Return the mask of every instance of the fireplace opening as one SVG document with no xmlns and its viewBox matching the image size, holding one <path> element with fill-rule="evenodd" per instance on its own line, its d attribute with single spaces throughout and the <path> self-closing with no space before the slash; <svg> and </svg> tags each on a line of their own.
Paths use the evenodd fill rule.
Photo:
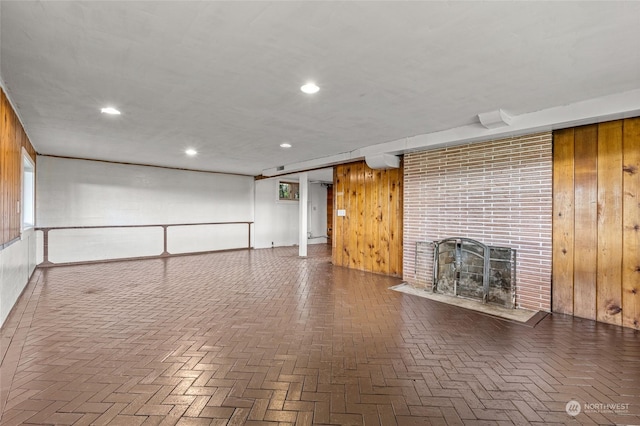
<svg viewBox="0 0 640 426">
<path fill-rule="evenodd" d="M 427 269 L 432 270 L 432 292 L 475 300 L 510 308 L 515 308 L 516 288 L 516 250 L 506 247 L 489 246 L 473 239 L 457 237 L 434 241 L 429 244 L 433 251 L 432 264 Z"/>
</svg>

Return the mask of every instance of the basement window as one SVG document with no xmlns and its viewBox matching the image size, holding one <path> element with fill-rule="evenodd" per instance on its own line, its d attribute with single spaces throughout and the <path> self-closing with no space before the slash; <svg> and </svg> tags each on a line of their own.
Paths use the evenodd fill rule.
<svg viewBox="0 0 640 426">
<path fill-rule="evenodd" d="M 282 201 L 299 201 L 299 183 L 295 182 L 279 182 L 279 186 L 278 199 Z"/>
<path fill-rule="evenodd" d="M 33 228 L 35 224 L 35 164 L 29 155 L 23 150 L 22 173 L 22 202 L 21 204 L 22 230 Z"/>
</svg>

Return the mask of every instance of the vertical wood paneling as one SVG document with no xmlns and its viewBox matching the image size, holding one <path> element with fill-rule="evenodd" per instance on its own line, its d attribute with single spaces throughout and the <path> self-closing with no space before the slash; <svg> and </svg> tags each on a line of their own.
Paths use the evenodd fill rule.
<svg viewBox="0 0 640 426">
<path fill-rule="evenodd" d="M 384 218 L 382 222 L 382 230 L 384 237 L 380 240 L 384 243 L 383 250 L 386 254 L 383 267 L 381 272 L 388 274 L 390 273 L 390 268 L 391 258 L 394 254 L 391 248 L 391 240 L 390 236 L 392 231 L 391 225 L 393 224 L 393 220 L 395 216 L 392 212 L 394 206 L 390 202 L 391 195 L 392 173 L 388 170 L 384 170 L 383 185 L 383 210 Z"/>
<path fill-rule="evenodd" d="M 0 245 L 8 241 L 8 229 L 5 225 L 8 219 L 6 205 L 7 189 L 5 188 L 7 180 L 6 150 L 9 147 L 5 141 L 6 137 L 6 130 L 5 117 L 6 119 L 4 92 L 0 88 L 0 223 Z"/>
<path fill-rule="evenodd" d="M 8 188 L 9 193 L 7 201 L 8 215 L 8 233 L 11 239 L 16 238 L 20 233 L 16 233 L 15 225 L 15 220 L 18 212 L 16 202 L 17 204 L 16 184 L 20 178 L 17 172 L 17 168 L 18 162 L 16 154 L 16 147 L 20 140 L 16 136 L 15 116 L 10 108 L 5 107 L 5 111 L 9 112 L 7 123 L 9 143 L 8 160 L 8 173 L 9 171 Z"/>
<path fill-rule="evenodd" d="M 402 221 L 403 215 L 400 213 L 403 212 L 402 196 L 402 180 L 395 179 L 391 179 L 389 183 L 390 187 L 390 199 L 389 197 L 390 212 L 389 210 L 391 224 L 389 237 L 390 247 L 403 247 L 402 233 L 403 225 Z M 389 275 L 401 275 L 402 253 L 399 249 L 398 251 L 390 253 Z"/>
<path fill-rule="evenodd" d="M 377 237 L 374 237 L 374 231 L 378 228 L 375 225 L 375 210 L 372 208 L 365 208 L 364 213 L 364 234 L 363 238 L 365 248 L 363 269 L 367 271 L 373 271 L 374 251 Z M 366 166 L 364 169 L 365 205 L 369 207 L 375 205 L 376 196 L 374 198 L 374 192 L 372 191 L 374 179 L 374 171 Z"/>
<path fill-rule="evenodd" d="M 341 238 L 337 243 L 337 250 L 339 250 L 343 253 L 340 256 L 341 262 L 337 265 L 344 266 L 349 266 L 349 261 L 348 244 L 345 246 L 344 241 L 349 241 L 349 220 L 347 216 L 344 216 L 337 218 L 341 224 Z M 341 209 L 345 210 L 348 214 L 349 206 L 349 188 L 350 178 L 349 174 L 350 169 L 345 168 L 341 170 L 342 175 L 342 198 Z"/>
<path fill-rule="evenodd" d="M 366 191 L 358 190 L 355 195 L 356 196 L 357 223 L 355 232 L 356 238 L 356 260 L 352 267 L 357 267 L 356 265 L 360 266 L 364 264 L 365 244 L 364 237 L 365 205 L 365 195 Z M 355 163 L 355 171 L 353 175 L 356 177 L 356 188 L 366 188 L 364 184 L 365 163 Z"/>
<path fill-rule="evenodd" d="M 20 235 L 21 225 L 21 215 L 18 206 L 21 200 L 22 162 L 21 147 L 26 139 L 26 134 L 23 138 L 24 132 L 15 114 L 13 122 L 14 123 L 15 141 L 13 147 L 13 159 L 18 158 L 14 163 L 13 174 L 19 178 L 13 180 L 13 206 L 15 213 L 11 217 L 11 234 L 18 236 Z"/>
<path fill-rule="evenodd" d="M 327 211 L 327 231 L 328 243 L 332 244 L 333 228 L 334 225 L 333 220 L 334 205 L 333 190 L 333 186 L 329 185 L 327 188 L 327 205 L 326 203 Z M 335 175 L 333 180 L 335 182 Z"/>
<path fill-rule="evenodd" d="M 4 91 L 0 88 L 0 244 L 4 244 L 19 238 L 21 229 L 21 216 L 17 207 L 21 201 L 22 157 L 22 149 L 23 147 L 35 162 L 36 153 L 28 138 Z"/>
<path fill-rule="evenodd" d="M 4 159 L 3 176 L 2 176 L 4 184 L 2 196 L 4 200 L 4 210 L 2 215 L 3 243 L 9 242 L 18 236 L 13 235 L 12 228 L 13 216 L 15 213 L 15 207 L 13 194 L 14 182 L 16 178 L 14 172 L 15 162 L 13 154 L 15 141 L 15 135 L 12 110 L 8 101 L 3 93 L 2 99 L 3 107 L 3 113 L 2 120 L 3 124 L 2 143 L 2 150 Z"/>
<path fill-rule="evenodd" d="M 350 168 L 345 168 L 343 171 L 343 197 L 342 195 L 343 202 L 342 207 L 346 212 L 345 216 L 341 217 L 342 225 L 342 238 L 339 247 L 342 252 L 342 261 L 341 266 L 348 267 L 350 261 L 348 249 L 348 245 L 343 244 L 343 240 L 349 241 L 350 231 L 349 233 L 350 225 L 349 216 L 348 218 L 350 195 Z"/>
<path fill-rule="evenodd" d="M 378 192 L 378 202 L 377 200 L 378 215 L 377 219 L 378 225 L 378 234 L 376 256 L 376 262 L 374 266 L 374 272 L 383 273 L 387 273 L 387 263 L 389 251 L 388 236 L 388 203 L 387 199 L 388 189 L 388 176 L 386 170 L 378 170 L 376 174 L 378 184 L 376 188 Z"/>
<path fill-rule="evenodd" d="M 343 226 L 344 222 L 343 218 L 337 215 L 337 211 L 344 208 L 344 168 L 334 167 L 334 180 L 333 178 L 334 186 L 334 202 L 333 227 L 332 250 L 332 260 L 333 264 L 342 266 L 342 259 L 343 253 L 342 249 L 343 231 Z"/>
<path fill-rule="evenodd" d="M 574 315 L 584 318 L 596 319 L 596 302 L 597 230 L 597 204 L 598 200 L 597 183 L 597 161 L 598 129 L 597 125 L 575 128 L 575 198 L 574 203 L 575 213 L 574 278 Z"/>
<path fill-rule="evenodd" d="M 403 193 L 402 191 L 404 178 L 404 163 L 402 158 L 399 169 L 393 169 L 389 171 L 389 186 L 391 193 L 395 197 L 395 201 L 389 203 L 390 209 L 389 215 L 390 219 L 389 224 L 389 249 L 390 257 L 395 258 L 390 264 L 389 275 L 402 276 L 403 252 L 403 201 L 402 203 Z M 395 268 L 390 267 L 395 264 Z"/>
<path fill-rule="evenodd" d="M 597 168 L 598 190 L 598 237 L 597 278 L 597 320 L 604 322 L 621 325 L 621 308 L 622 238 L 621 216 L 622 212 L 622 121 L 617 121 L 598 124 L 598 164 Z"/>
<path fill-rule="evenodd" d="M 334 196 L 336 209 L 346 209 L 346 217 L 334 216 L 334 225 L 333 263 L 357 269 L 387 274 L 400 275 L 402 260 L 402 231 L 401 226 L 402 208 L 401 193 L 403 173 L 401 169 L 383 170 L 372 170 L 363 162 L 359 162 L 334 167 Z M 340 190 L 344 192 L 343 203 L 338 202 Z"/>
<path fill-rule="evenodd" d="M 344 218 L 335 214 L 333 218 L 333 245 L 331 250 L 333 257 L 333 264 L 342 266 L 342 260 L 344 252 L 342 248 L 342 241 L 344 238 Z M 333 172 L 336 176 L 335 183 L 335 190 L 333 196 L 334 201 L 336 204 L 336 211 L 345 208 L 344 199 L 344 169 L 340 169 L 336 167 Z"/>
<path fill-rule="evenodd" d="M 623 254 L 622 279 L 622 320 L 624 326 L 640 329 L 640 118 L 624 119 L 623 126 Z"/>
<path fill-rule="evenodd" d="M 552 301 L 553 312 L 573 314 L 574 229 L 574 129 L 568 129 L 554 133 L 553 144 L 553 185 L 554 189 L 553 200 L 553 241 L 552 248 L 553 252 Z"/>
<path fill-rule="evenodd" d="M 377 271 L 378 267 L 378 262 L 380 250 L 380 206 L 379 193 L 377 189 L 378 185 L 377 184 L 380 180 L 380 170 L 372 170 L 372 179 L 369 186 L 367 188 L 372 197 L 372 203 L 368 208 L 371 212 L 372 219 L 371 224 L 371 243 L 370 260 L 371 266 L 369 271 Z"/>
<path fill-rule="evenodd" d="M 640 330 L 640 118 L 632 118 L 554 132 L 554 141 L 569 144 L 570 133 L 573 132 L 574 154 L 574 181 L 569 183 L 563 176 L 569 173 L 569 163 L 562 158 L 570 153 L 554 155 L 554 211 L 553 222 L 554 232 L 553 281 L 554 311 L 570 313 L 565 309 L 568 304 L 573 305 L 573 315 Z M 573 269 L 570 273 L 568 261 L 555 252 L 571 242 L 563 240 L 565 232 L 574 232 L 574 243 L 568 251 L 573 251 Z M 574 219 L 571 224 L 558 215 L 571 201 L 567 194 L 572 185 L 574 190 Z M 573 285 L 572 299 L 568 302 L 564 299 Z M 556 303 L 556 294 L 560 295 L 560 303 Z M 572 284 L 567 283 L 572 274 Z"/>
<path fill-rule="evenodd" d="M 343 266 L 350 267 L 355 267 L 356 263 L 355 257 L 356 245 L 356 240 L 355 231 L 357 228 L 357 209 L 356 198 L 357 182 L 353 175 L 354 169 L 353 164 L 347 166 L 345 173 L 345 194 L 344 194 L 346 214 L 343 228 L 345 240 L 349 242 L 343 246 L 344 253 Z"/>
</svg>

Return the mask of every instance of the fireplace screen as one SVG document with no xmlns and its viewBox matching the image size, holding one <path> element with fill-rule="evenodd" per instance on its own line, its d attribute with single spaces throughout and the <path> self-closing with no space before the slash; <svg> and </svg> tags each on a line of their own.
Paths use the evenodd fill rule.
<svg viewBox="0 0 640 426">
<path fill-rule="evenodd" d="M 474 240 L 465 238 L 449 238 L 433 243 L 434 251 L 433 280 L 433 292 L 479 300 L 485 303 L 492 303 L 511 308 L 515 307 L 515 251 L 509 248 L 488 246 Z"/>
</svg>

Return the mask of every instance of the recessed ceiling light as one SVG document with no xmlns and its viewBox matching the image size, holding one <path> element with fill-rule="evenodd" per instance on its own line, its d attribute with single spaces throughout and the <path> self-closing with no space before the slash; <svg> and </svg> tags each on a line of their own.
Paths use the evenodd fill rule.
<svg viewBox="0 0 640 426">
<path fill-rule="evenodd" d="M 300 87 L 301 91 L 308 94 L 313 94 L 317 93 L 320 89 L 316 84 L 312 82 L 309 82 Z"/>
<path fill-rule="evenodd" d="M 284 143 L 280 144 L 280 147 L 283 148 L 291 148 L 292 146 L 291 144 L 287 143 Z"/>
<path fill-rule="evenodd" d="M 121 113 L 120 111 L 112 107 L 104 107 L 106 108 L 101 108 L 101 113 L 112 115 L 120 115 Z"/>
<path fill-rule="evenodd" d="M 197 155 L 198 152 L 194 149 L 190 148 L 185 150 L 185 154 L 189 156 L 193 156 Z"/>
</svg>

